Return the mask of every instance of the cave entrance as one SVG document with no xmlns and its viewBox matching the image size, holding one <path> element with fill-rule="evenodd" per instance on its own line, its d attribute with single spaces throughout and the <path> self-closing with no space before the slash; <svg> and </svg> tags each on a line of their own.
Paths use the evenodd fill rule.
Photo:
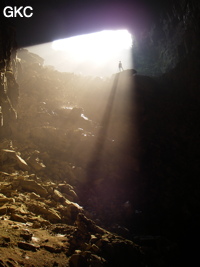
<svg viewBox="0 0 200 267">
<path fill-rule="evenodd" d="M 125 29 L 121 29 L 119 30 L 105 30 L 98 32 L 76 36 L 58 40 L 51 42 L 30 47 L 26 47 L 29 51 L 37 54 L 43 58 L 46 65 L 51 65 L 57 70 L 63 72 L 71 72 L 91 76 L 108 77 L 119 70 L 118 67 L 118 62 L 122 60 L 123 69 L 130 69 L 132 66 L 131 52 L 133 41 L 132 35 Z"/>
</svg>

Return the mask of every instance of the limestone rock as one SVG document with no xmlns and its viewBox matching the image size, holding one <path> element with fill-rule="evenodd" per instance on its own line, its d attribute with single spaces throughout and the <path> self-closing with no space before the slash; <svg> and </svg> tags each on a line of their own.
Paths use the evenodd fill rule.
<svg viewBox="0 0 200 267">
<path fill-rule="evenodd" d="M 0 206 L 5 204 L 6 203 L 13 203 L 16 201 L 12 198 L 2 197 L 0 197 Z"/>
<path fill-rule="evenodd" d="M 49 245 L 44 245 L 41 247 L 52 253 L 59 253 L 63 251 L 64 249 L 64 247 L 60 246 L 57 245 L 56 247 L 52 245 L 51 246 Z"/>
<path fill-rule="evenodd" d="M 32 227 L 36 229 L 36 228 L 45 227 L 49 226 L 50 224 L 51 223 L 47 220 L 43 219 L 44 218 L 37 216 L 33 216 L 33 215 L 27 219 L 28 221 L 32 223 Z"/>
<path fill-rule="evenodd" d="M 64 203 L 63 202 L 64 209 L 66 206 L 67 213 L 69 213 L 72 220 L 75 220 L 78 214 L 83 211 L 83 208 L 78 204 L 70 201 L 66 199 Z"/>
<path fill-rule="evenodd" d="M 16 214 L 12 213 L 10 219 L 14 221 L 23 222 L 21 223 L 26 223 L 27 221 L 23 216 Z"/>
<path fill-rule="evenodd" d="M 4 139 L 4 140 L 0 142 L 0 149 L 13 149 L 12 145 L 12 141 L 10 140 Z"/>
<path fill-rule="evenodd" d="M 78 199 L 78 197 L 75 191 L 74 190 L 73 186 L 72 186 L 68 184 L 59 184 L 58 187 L 61 192 L 65 194 L 67 198 L 71 201 L 77 201 Z"/>
<path fill-rule="evenodd" d="M 27 195 L 31 198 L 29 199 L 40 199 L 40 195 L 33 192 L 32 192 Z"/>
<path fill-rule="evenodd" d="M 30 166 L 36 171 L 40 171 L 46 168 L 46 166 L 41 162 L 40 162 L 39 158 L 33 159 L 35 158 L 31 158 L 27 160 Z"/>
<path fill-rule="evenodd" d="M 36 252 L 36 251 L 41 247 L 30 243 L 24 242 L 18 242 L 18 247 L 24 250 L 27 250 Z"/>
<path fill-rule="evenodd" d="M 15 191 L 15 190 L 13 186 L 13 183 L 1 182 L 0 186 L 0 190 L 2 194 L 0 194 L 0 198 L 3 198 L 8 197 L 8 198 L 12 196 L 13 193 L 14 195 Z"/>
<path fill-rule="evenodd" d="M 6 159 L 10 159 L 13 160 L 16 165 L 18 165 L 19 168 L 25 171 L 28 171 L 30 168 L 26 162 L 18 155 L 16 153 L 14 150 L 4 149 L 2 149 L 1 152 L 1 158 L 2 162 L 8 160 Z"/>
<path fill-rule="evenodd" d="M 32 212 L 43 217 L 53 223 L 60 222 L 61 220 L 61 218 L 59 214 L 54 209 L 46 207 L 43 203 L 39 202 L 36 202 L 32 203 L 28 203 L 28 209 Z"/>
<path fill-rule="evenodd" d="M 28 165 L 25 161 L 26 160 L 24 160 L 18 155 L 16 155 L 16 159 L 17 163 L 20 168 L 21 169 L 25 171 L 31 170 L 30 169 L 30 167 Z"/>
<path fill-rule="evenodd" d="M 46 167 L 40 159 L 39 156 L 40 152 L 36 150 L 32 153 L 32 154 L 27 160 L 28 164 L 36 171 L 40 171 L 45 169 Z"/>
<path fill-rule="evenodd" d="M 7 213 L 7 206 L 3 205 L 5 206 L 0 207 L 0 215 L 3 215 Z"/>
<path fill-rule="evenodd" d="M 90 232 L 105 233 L 106 231 L 100 227 L 96 225 L 93 221 L 87 218 L 84 214 L 80 213 L 79 213 L 77 217 L 76 224 L 79 230 L 83 232 Z"/>
<path fill-rule="evenodd" d="M 65 202 L 62 203 L 62 207 L 61 205 L 58 209 L 60 213 L 62 216 L 63 221 L 66 221 L 71 224 L 72 223 L 74 223 L 77 217 L 78 213 L 82 212 L 83 210 L 83 208 L 76 203 L 70 201 L 66 199 L 65 198 Z"/>
<path fill-rule="evenodd" d="M 34 192 L 39 195 L 43 197 L 46 197 L 48 194 L 47 190 L 42 186 L 37 183 L 36 181 L 32 180 L 21 180 L 20 182 L 20 186 L 25 190 L 26 190 L 30 192 Z"/>
<path fill-rule="evenodd" d="M 65 199 L 61 193 L 60 193 L 56 188 L 53 192 L 52 196 L 55 201 L 62 202 L 62 204 L 65 200 Z"/>
<path fill-rule="evenodd" d="M 30 231 L 26 229 L 26 231 L 24 228 L 20 234 L 20 238 L 21 236 L 25 241 L 29 242 L 27 241 L 31 241 L 33 235 Z"/>
</svg>

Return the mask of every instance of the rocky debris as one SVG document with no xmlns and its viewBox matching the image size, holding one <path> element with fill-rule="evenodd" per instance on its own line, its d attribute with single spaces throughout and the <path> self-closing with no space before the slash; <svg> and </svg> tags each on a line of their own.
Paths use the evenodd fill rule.
<svg viewBox="0 0 200 267">
<path fill-rule="evenodd" d="M 55 201 L 64 203 L 65 202 L 65 198 L 63 197 L 62 193 L 61 193 L 56 189 L 54 189 L 53 192 L 53 198 Z"/>
<path fill-rule="evenodd" d="M 78 215 L 76 223 L 78 228 L 75 231 L 72 239 L 70 239 L 70 249 L 73 253 L 69 260 L 71 266 L 78 266 L 84 262 L 96 262 L 97 266 L 123 266 L 124 263 L 127 262 L 132 265 L 141 266 L 139 258 L 140 252 L 140 248 L 132 242 L 124 239 L 122 237 L 111 234 L 111 233 L 100 228 L 96 228 L 95 223 L 88 219 L 83 215 Z"/>
<path fill-rule="evenodd" d="M 107 263 L 105 259 L 89 252 L 84 252 L 78 251 L 70 257 L 69 262 L 70 267 L 87 266 L 98 266 L 100 267 L 107 266 Z"/>
<path fill-rule="evenodd" d="M 30 243 L 24 242 L 20 241 L 22 242 L 19 242 L 17 243 L 18 247 L 24 250 L 27 250 L 36 252 L 40 247 Z"/>
<path fill-rule="evenodd" d="M 20 179 L 19 182 L 19 187 L 20 185 L 22 189 L 29 192 L 34 192 L 42 197 L 46 197 L 48 194 L 47 190 L 42 186 L 37 183 L 36 181 L 32 180 L 26 180 Z"/>
<path fill-rule="evenodd" d="M 84 263 L 88 266 L 116 266 L 117 260 L 124 261 L 117 266 L 123 266 L 126 256 L 122 250 L 123 246 L 135 253 L 135 255 L 140 254 L 139 247 L 132 242 L 124 239 L 109 232 L 91 234 L 86 232 L 80 232 L 76 226 L 69 226 L 66 224 L 54 224 L 45 229 L 40 228 L 36 229 L 33 229 L 30 223 L 13 222 L 10 220 L 2 220 L 0 232 L 7 229 L 6 234 L 2 235 L 0 242 L 0 252 L 6 251 L 5 249 L 12 252 L 12 248 L 15 248 L 15 254 L 11 253 L 9 258 L 15 260 L 21 267 L 22 261 L 25 267 L 29 259 L 34 266 L 39 266 L 37 261 L 40 261 L 40 266 L 45 266 L 45 262 L 49 262 L 49 266 L 53 266 L 53 262 L 56 260 L 59 264 L 57 266 L 76 266 L 80 266 Z M 135 266 L 141 266 L 137 256 L 128 263 L 135 264 Z M 115 262 L 113 262 L 114 253 L 117 259 Z M 111 258 L 110 255 L 110 250 L 114 252 Z M 2 257 L 3 260 L 7 258 Z"/>
<path fill-rule="evenodd" d="M 38 151 L 34 151 L 31 155 L 31 156 L 27 158 L 27 161 L 28 163 L 36 172 L 44 170 L 46 167 L 38 156 L 39 153 L 40 155 L 40 152 Z"/>
<path fill-rule="evenodd" d="M 58 212 L 57 212 L 53 209 L 52 208 L 48 208 L 48 206 L 41 202 L 33 202 L 28 204 L 28 210 L 32 212 L 37 215 L 41 216 L 42 213 L 42 217 L 43 217 L 53 223 L 62 221 L 61 220 L 61 218 Z"/>
<path fill-rule="evenodd" d="M 11 220 L 20 222 L 25 223 L 27 222 L 26 218 L 24 216 L 13 213 L 12 214 L 11 212 L 10 217 Z"/>
<path fill-rule="evenodd" d="M 93 221 L 89 219 L 85 216 L 84 215 L 84 214 L 79 213 L 77 217 L 77 218 L 76 222 L 75 222 L 78 228 L 81 232 L 89 232 L 93 233 L 91 232 L 104 233 L 105 231 L 105 230 L 97 226 Z"/>
<path fill-rule="evenodd" d="M 0 186 L 0 191 L 2 192 L 0 196 L 0 204 L 1 206 L 0 211 L 1 215 L 5 214 L 10 215 L 13 220 L 22 222 L 33 221 L 34 216 L 41 216 L 45 219 L 53 223 L 58 222 L 66 221 L 73 223 L 77 215 L 82 209 L 78 204 L 73 202 L 69 200 L 57 189 L 55 183 L 54 185 L 47 183 L 48 184 L 43 183 L 43 187 L 40 183 L 41 183 L 40 179 L 33 175 L 10 175 L 2 176 L 4 178 Z M 68 190 L 74 188 L 65 184 L 60 184 L 60 188 L 64 188 Z M 34 178 L 40 181 L 40 182 L 32 179 Z M 29 212 L 33 215 L 31 217 Z M 77 194 L 73 191 L 75 195 Z"/>
<path fill-rule="evenodd" d="M 15 151 L 6 149 L 1 149 L 1 153 L 0 151 L 1 156 L 1 160 L 2 164 L 5 164 L 7 160 L 8 161 L 13 161 L 14 166 L 16 165 L 21 169 L 26 171 L 30 169 L 27 163 L 18 155 L 17 154 Z"/>
<path fill-rule="evenodd" d="M 14 264 L 8 266 L 30 266 L 30 261 L 32 266 L 54 266 L 55 262 L 57 262 L 57 266 L 68 266 L 68 256 L 66 256 L 67 251 L 69 246 L 67 238 L 63 235 L 52 235 L 50 231 L 46 229 L 42 229 L 41 227 L 37 229 L 33 229 L 30 223 L 25 224 L 20 222 L 14 222 L 11 220 L 1 220 L 1 226 L 0 231 L 1 235 L 0 242 L 0 248 L 1 260 L 2 266 L 7 266 L 9 260 Z M 2 235 L 4 231 L 6 234 Z"/>
<path fill-rule="evenodd" d="M 74 190 L 73 186 L 72 186 L 68 184 L 58 184 L 58 188 L 60 192 L 64 194 L 68 200 L 69 199 L 71 201 L 77 201 L 78 199 L 78 197 L 75 191 Z"/>
<path fill-rule="evenodd" d="M 20 233 L 20 237 L 21 237 L 26 241 L 31 241 L 33 236 L 33 235 L 29 230 L 25 229 Z"/>
<path fill-rule="evenodd" d="M 137 266 L 143 266 L 148 265 L 148 258 L 156 266 L 161 266 L 162 256 L 165 263 L 169 254 L 168 245 L 165 245 L 160 255 L 157 246 L 151 259 L 145 253 L 151 253 L 153 245 L 137 246 L 125 238 L 132 238 L 136 230 L 149 231 L 145 227 L 161 211 L 165 219 L 171 213 L 167 203 L 171 197 L 171 207 L 176 217 L 174 205 L 178 191 L 174 190 L 174 196 L 170 195 L 171 185 L 175 180 L 176 172 L 169 172 L 169 163 L 161 164 L 166 155 L 163 139 L 168 142 L 177 130 L 175 121 L 168 118 L 171 108 L 178 118 L 176 109 L 171 98 L 173 91 L 169 94 L 159 91 L 154 79 L 137 75 L 133 78 L 129 71 L 123 75 L 114 75 L 110 82 L 105 82 L 104 87 L 97 90 L 96 83 L 89 81 L 85 78 L 69 74 L 61 74 L 38 65 L 34 67 L 30 64 L 20 82 L 21 89 L 17 123 L 13 124 L 12 131 L 12 140 L 1 140 L 0 145 L 1 152 L 0 171 L 0 215 L 3 221 L 11 221 L 17 224 L 29 226 L 31 230 L 38 231 L 42 229 L 52 231 L 52 235 L 65 235 L 68 244 L 66 249 L 65 245 L 43 241 L 35 251 L 25 249 L 27 243 L 39 245 L 30 234 L 20 236 L 21 248 L 15 243 L 18 249 L 25 250 L 24 257 L 33 257 L 27 253 L 37 253 L 41 252 L 62 255 L 63 261 L 76 266 L 81 265 L 93 265 L 124 266 L 124 258 Z M 143 170 L 148 170 L 148 175 L 153 172 L 151 179 L 144 177 L 141 171 L 141 158 Z M 140 136 L 137 136 L 134 121 L 135 116 L 139 117 L 138 121 Z M 172 143 L 173 151 L 167 157 L 174 155 L 178 143 L 174 139 Z M 120 84 L 116 89 L 111 85 L 120 76 Z M 124 87 L 125 82 L 135 83 L 130 92 L 128 85 Z M 153 228 L 159 231 L 159 223 L 154 219 Z M 185 112 L 185 117 L 189 122 L 192 113 Z M 163 165 L 168 175 L 167 179 L 163 179 Z M 113 107 L 111 97 L 114 89 L 116 90 Z M 163 125 L 163 117 L 169 122 L 168 127 Z M 171 216 L 164 223 L 171 225 Z M 185 141 L 184 135 L 187 130 L 183 127 L 182 137 Z M 188 207 L 183 207 L 186 215 Z M 184 192 L 182 184 L 178 187 Z M 159 264 L 155 259 L 159 255 Z M 22 163 L 26 162 L 27 170 Z M 140 203 L 144 208 L 141 212 Z M 142 139 L 143 147 L 139 145 Z M 137 200 L 143 196 L 144 200 Z M 161 106 L 162 116 L 159 111 Z M 170 213 L 165 214 L 166 209 Z M 83 83 L 87 81 L 87 86 Z M 122 93 L 127 90 L 127 94 Z M 105 99 L 109 99 L 107 104 Z"/>
<path fill-rule="evenodd" d="M 64 181 L 59 181 L 53 182 L 42 174 L 40 174 L 31 166 L 29 171 L 24 171 L 6 157 L 2 156 L 6 165 L 1 165 L 4 170 L 0 172 L 0 213 L 2 225 L 0 231 L 7 227 L 8 236 L 5 236 L 0 243 L 0 253 L 5 247 L 8 251 L 15 247 L 15 255 L 10 251 L 12 260 L 16 262 L 15 266 L 22 264 L 26 267 L 26 262 L 31 259 L 33 266 L 37 266 L 36 259 L 41 261 L 41 266 L 45 266 L 42 262 L 49 260 L 49 266 L 54 266 L 52 262 L 57 262 L 57 266 L 71 266 L 78 267 L 83 265 L 88 266 L 115 266 L 118 260 L 123 267 L 124 261 L 124 257 L 132 262 L 138 264 L 135 266 L 142 266 L 138 257 L 134 256 L 134 260 L 129 257 L 129 253 L 134 252 L 136 256 L 141 254 L 139 247 L 132 242 L 113 234 L 99 226 L 91 219 L 87 217 L 84 210 L 76 201 L 80 201 L 75 187 Z M 34 149 L 21 149 L 21 154 L 26 160 L 28 166 L 31 164 L 28 158 L 38 156 L 42 158 L 48 162 L 49 158 L 46 154 Z M 5 140 L 0 144 L 4 152 L 12 142 Z M 19 150 L 12 145 L 12 154 L 17 154 Z M 123 246 L 127 248 L 127 252 L 123 250 Z M 41 255 L 47 255 L 42 260 Z M 121 254 L 118 252 L 122 250 Z"/>
<path fill-rule="evenodd" d="M 55 254 L 64 257 L 61 262 L 69 262 L 69 266 L 82 266 L 83 262 L 87 266 L 91 265 L 98 266 L 112 266 L 113 259 L 109 255 L 109 249 L 113 250 L 115 255 L 115 245 L 117 248 L 118 241 L 123 243 L 125 247 L 131 244 L 133 251 L 138 249 L 133 243 L 111 233 L 98 226 L 90 219 L 83 214 L 84 210 L 77 204 L 68 200 L 64 194 L 59 191 L 67 192 L 72 190 L 72 186 L 62 183 L 57 186 L 54 183 L 52 188 L 52 183 L 43 183 L 43 186 L 40 185 L 40 179 L 35 176 L 20 173 L 20 175 L 14 174 L 10 174 L 1 173 L 1 180 L 0 191 L 5 192 L 0 194 L 0 213 L 3 226 L 9 225 L 7 232 L 9 236 L 4 238 L 0 246 L 0 252 L 2 248 L 11 249 L 14 245 L 27 256 L 21 261 L 24 262 L 29 258 L 34 262 L 30 253 L 35 253 L 39 255 L 45 251 L 55 257 Z M 12 259 L 20 264 L 18 255 Z M 107 247 L 109 243 L 114 245 L 112 249 Z M 46 238 L 42 236 L 45 230 Z M 135 257 L 134 261 L 139 262 Z M 6 188 L 10 189 L 6 193 Z M 72 225 L 70 229 L 69 223 Z M 74 194 L 77 195 L 73 189 Z"/>
</svg>

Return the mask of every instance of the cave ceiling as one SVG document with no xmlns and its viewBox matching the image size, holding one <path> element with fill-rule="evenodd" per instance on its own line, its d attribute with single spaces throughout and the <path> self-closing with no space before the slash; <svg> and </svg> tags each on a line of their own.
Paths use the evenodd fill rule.
<svg viewBox="0 0 200 267">
<path fill-rule="evenodd" d="M 31 6 L 33 9 L 33 16 L 30 18 L 21 17 L 13 18 L 1 18 L 10 23 L 16 29 L 18 45 L 21 46 L 26 46 L 44 43 L 52 41 L 56 39 L 64 38 L 77 35 L 94 32 L 106 29 L 113 29 L 126 28 L 132 33 L 140 31 L 149 26 L 157 13 L 166 1 L 162 1 L 162 6 L 159 1 L 153 0 L 144 0 L 140 1 L 136 0 L 126 0 L 122 1 L 116 0 L 107 1 L 91 0 L 82 1 L 78 0 L 72 1 L 64 1 L 46 0 L 42 1 L 22 0 L 18 0 L 17 6 Z M 12 0 L 8 1 L 4 0 L 1 4 L 2 8 L 8 5 L 11 6 L 16 6 L 16 2 Z"/>
</svg>

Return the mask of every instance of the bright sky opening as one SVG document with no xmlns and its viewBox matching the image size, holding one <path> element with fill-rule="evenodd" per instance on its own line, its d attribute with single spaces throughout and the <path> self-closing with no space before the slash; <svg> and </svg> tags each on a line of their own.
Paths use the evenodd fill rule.
<svg viewBox="0 0 200 267">
<path fill-rule="evenodd" d="M 114 55 L 120 52 L 124 49 L 129 49 L 132 44 L 132 39 L 130 33 L 126 30 L 118 30 L 116 31 L 106 30 L 100 32 L 68 38 L 55 41 L 52 44 L 52 48 L 56 50 L 66 51 L 68 53 L 75 59 L 79 61 L 86 61 L 90 60 L 96 62 L 96 64 L 100 64 L 107 61 Z"/>
<path fill-rule="evenodd" d="M 118 72 L 118 62 L 121 60 L 123 64 L 123 68 L 127 69 L 131 68 L 131 58 L 130 54 L 131 48 L 133 43 L 131 34 L 126 30 L 105 30 L 99 32 L 77 36 L 72 37 L 53 41 L 52 43 L 45 44 L 26 48 L 31 52 L 33 52 L 39 55 L 45 59 L 45 65 L 50 65 L 54 66 L 58 70 L 64 72 L 70 72 L 79 73 L 84 75 L 99 76 L 109 76 L 114 73 Z"/>
</svg>

